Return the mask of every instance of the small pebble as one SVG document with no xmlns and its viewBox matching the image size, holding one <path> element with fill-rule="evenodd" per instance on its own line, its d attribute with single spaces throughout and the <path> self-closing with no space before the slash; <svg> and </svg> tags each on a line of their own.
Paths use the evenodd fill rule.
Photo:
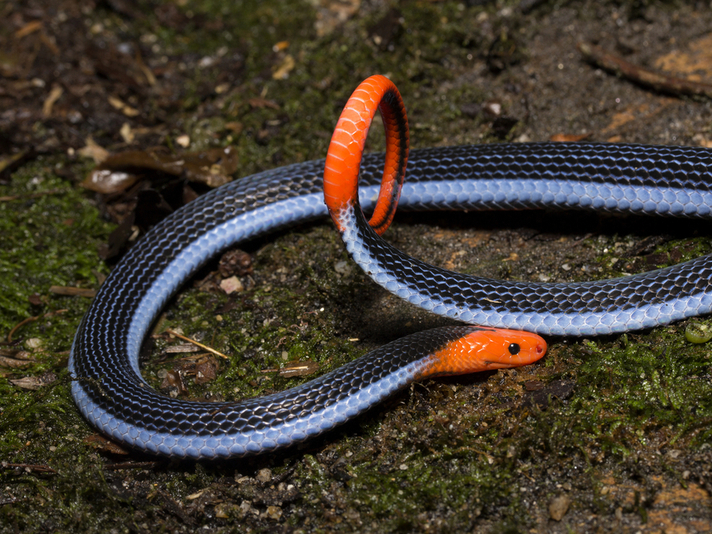
<svg viewBox="0 0 712 534">
<path fill-rule="evenodd" d="M 273 506 L 268 506 L 267 509 L 266 513 L 268 517 L 274 520 L 277 520 L 281 518 L 282 512 L 281 508 L 279 506 L 275 506 L 271 505 Z"/>
<path fill-rule="evenodd" d="M 264 483 L 268 483 L 272 478 L 272 474 L 270 469 L 266 468 L 262 469 L 258 472 L 256 477 L 258 481 L 264 484 Z"/>
<path fill-rule="evenodd" d="M 27 348 L 31 350 L 35 350 L 40 349 L 43 345 L 43 340 L 39 338 L 28 338 L 24 343 Z"/>
<path fill-rule="evenodd" d="M 549 507 L 549 513 L 551 518 L 556 521 L 560 521 L 564 516 L 568 510 L 571 503 L 571 498 L 565 495 L 560 495 L 551 500 Z"/>
</svg>

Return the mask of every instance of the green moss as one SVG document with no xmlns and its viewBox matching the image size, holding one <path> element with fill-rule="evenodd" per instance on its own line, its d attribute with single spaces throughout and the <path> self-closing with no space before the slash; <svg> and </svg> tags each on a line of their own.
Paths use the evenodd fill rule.
<svg viewBox="0 0 712 534">
<path fill-rule="evenodd" d="M 0 249 L 0 310 L 0 328 L 9 329 L 23 319 L 34 314 L 28 299 L 33 294 L 41 295 L 47 312 L 69 307 L 71 312 L 82 312 L 72 305 L 76 300 L 51 297 L 48 291 L 51 285 L 85 287 L 92 288 L 97 286 L 96 274 L 107 274 L 107 267 L 97 258 L 96 247 L 106 238 L 111 226 L 101 220 L 96 210 L 77 187 L 54 175 L 53 165 L 63 165 L 58 161 L 39 159 L 15 174 L 10 186 L 0 186 L 0 195 L 18 198 L 0 203 L 0 232 L 3 236 L 3 245 Z M 40 322 L 34 330 L 42 326 Z"/>
</svg>

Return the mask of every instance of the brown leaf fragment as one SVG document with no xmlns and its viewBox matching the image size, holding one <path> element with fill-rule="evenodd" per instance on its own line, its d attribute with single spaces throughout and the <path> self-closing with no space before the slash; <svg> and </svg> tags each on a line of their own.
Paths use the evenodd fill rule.
<svg viewBox="0 0 712 534">
<path fill-rule="evenodd" d="M 107 244 L 100 246 L 98 251 L 99 257 L 103 260 L 105 260 L 116 257 L 132 236 L 134 229 L 133 225 L 135 218 L 134 213 L 132 212 L 122 220 L 114 231 L 109 236 Z"/>
<path fill-rule="evenodd" d="M 84 288 L 79 288 L 67 286 L 50 286 L 49 292 L 55 294 L 65 296 L 81 297 L 92 298 L 96 295 L 96 290 L 92 289 Z"/>
<path fill-rule="evenodd" d="M 575 382 L 568 380 L 554 380 L 543 387 L 534 386 L 531 390 L 525 383 L 525 388 L 529 393 L 523 398 L 523 406 L 532 406 L 536 405 L 539 409 L 544 410 L 548 408 L 551 400 L 556 399 L 560 401 L 568 399 L 572 394 L 575 387 Z"/>
<path fill-rule="evenodd" d="M 255 97 L 257 98 L 252 98 L 248 100 L 249 105 L 254 108 L 263 108 L 280 109 L 280 106 L 276 102 L 260 97 Z"/>
<path fill-rule="evenodd" d="M 204 152 L 191 154 L 184 156 L 185 168 L 185 175 L 189 181 L 203 183 L 213 188 L 218 187 L 233 180 L 231 176 L 237 169 L 238 163 L 237 152 L 230 147 L 223 149 L 212 149 Z"/>
<path fill-rule="evenodd" d="M 190 181 L 206 184 L 210 187 L 217 187 L 232 180 L 231 175 L 237 170 L 238 160 L 236 151 L 229 147 L 212 149 L 201 152 L 181 154 L 169 154 L 157 149 L 141 150 L 134 150 L 111 154 L 91 172 L 81 185 L 88 189 L 102 193 L 112 193 L 126 190 L 138 180 L 138 175 L 158 172 L 173 176 L 183 176 Z"/>
<path fill-rule="evenodd" d="M 524 386 L 526 391 L 537 391 L 543 389 L 545 386 L 545 384 L 539 380 L 531 380 L 526 382 L 525 381 Z"/>
<path fill-rule="evenodd" d="M 124 172 L 118 171 L 111 171 L 107 169 L 97 169 L 91 171 L 85 180 L 81 182 L 80 186 L 92 191 L 104 194 L 109 194 L 116 193 L 127 190 L 138 181 L 138 176 Z"/>
<path fill-rule="evenodd" d="M 188 391 L 183 382 L 183 380 L 180 372 L 173 370 L 168 370 L 161 384 L 161 389 L 170 389 L 176 392 L 176 395 L 187 395 Z"/>
<path fill-rule="evenodd" d="M 128 455 L 129 452 L 117 444 L 98 434 L 94 434 L 84 438 L 84 444 L 100 451 L 107 453 L 122 455 Z"/>
<path fill-rule="evenodd" d="M 212 358 L 208 358 L 197 364 L 195 368 L 195 380 L 196 384 L 204 384 L 213 381 L 217 376 L 218 366 L 216 361 Z"/>
<path fill-rule="evenodd" d="M 52 383 L 56 380 L 56 375 L 51 372 L 47 372 L 39 376 L 30 376 L 17 379 L 10 379 L 9 381 L 14 385 L 25 390 L 37 390 Z"/>
</svg>

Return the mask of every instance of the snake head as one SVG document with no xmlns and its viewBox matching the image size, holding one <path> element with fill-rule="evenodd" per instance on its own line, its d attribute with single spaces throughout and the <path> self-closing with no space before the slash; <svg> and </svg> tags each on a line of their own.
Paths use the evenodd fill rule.
<svg viewBox="0 0 712 534">
<path fill-rule="evenodd" d="M 547 349 L 546 341 L 538 335 L 528 332 L 495 328 L 472 326 L 470 332 L 448 343 L 439 350 L 433 353 L 433 359 L 426 376 L 463 374 L 505 368 L 511 368 L 531 364 L 544 356 Z"/>
</svg>

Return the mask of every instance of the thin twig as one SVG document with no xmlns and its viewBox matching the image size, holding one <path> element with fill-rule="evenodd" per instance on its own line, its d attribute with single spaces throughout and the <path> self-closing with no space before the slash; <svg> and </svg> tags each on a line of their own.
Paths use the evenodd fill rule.
<svg viewBox="0 0 712 534">
<path fill-rule="evenodd" d="M 601 68 L 646 87 L 651 88 L 659 92 L 680 96 L 700 96 L 712 99 L 712 84 L 692 81 L 662 74 L 633 64 L 592 44 L 581 42 L 576 47 L 587 61 Z"/>
<path fill-rule="evenodd" d="M 202 348 L 212 353 L 225 359 L 229 359 L 229 357 L 223 354 L 218 351 L 192 339 L 176 332 L 170 329 L 166 329 L 165 332 L 169 333 L 169 334 Z"/>
<path fill-rule="evenodd" d="M 2 468 L 11 468 L 15 469 L 18 468 L 32 471 L 40 473 L 56 474 L 57 471 L 46 465 L 31 464 L 2 462 Z"/>
<path fill-rule="evenodd" d="M 13 340 L 13 335 L 23 326 L 29 323 L 39 320 L 39 319 L 49 317 L 67 312 L 67 309 L 62 309 L 40 315 L 26 318 L 12 328 L 8 334 L 7 339 L 10 344 Z"/>
<path fill-rule="evenodd" d="M 53 195 L 65 193 L 65 190 L 51 190 L 47 191 L 34 193 L 15 195 L 4 196 L 0 196 L 0 202 L 6 202 L 18 200 L 39 198 L 45 196 L 49 195 Z"/>
</svg>

